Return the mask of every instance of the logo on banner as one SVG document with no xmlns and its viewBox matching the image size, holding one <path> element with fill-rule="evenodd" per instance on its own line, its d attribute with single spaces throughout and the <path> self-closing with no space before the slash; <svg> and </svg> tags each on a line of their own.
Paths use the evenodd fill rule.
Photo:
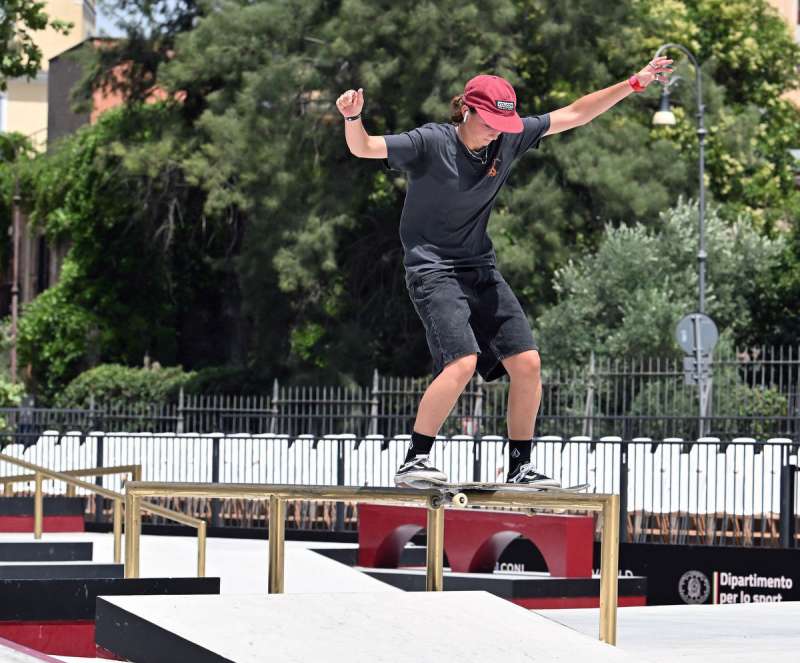
<svg viewBox="0 0 800 663">
<path fill-rule="evenodd" d="M 711 588 L 711 584 L 708 577 L 700 571 L 694 570 L 689 570 L 682 575 L 679 581 L 678 590 L 681 599 L 687 604 L 701 604 L 706 602 L 710 594 Z"/>
</svg>

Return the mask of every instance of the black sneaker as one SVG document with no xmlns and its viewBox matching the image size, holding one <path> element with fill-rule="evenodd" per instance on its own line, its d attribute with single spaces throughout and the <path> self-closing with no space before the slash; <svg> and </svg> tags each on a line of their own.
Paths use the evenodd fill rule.
<svg viewBox="0 0 800 663">
<path fill-rule="evenodd" d="M 401 465 L 394 477 L 394 481 L 396 485 L 412 485 L 416 482 L 423 482 L 427 481 L 440 482 L 447 482 L 447 477 L 444 473 L 433 466 L 429 461 L 428 455 L 418 455 Z"/>
<path fill-rule="evenodd" d="M 557 488 L 561 487 L 560 482 L 536 471 L 532 463 L 524 463 L 518 467 L 515 471 L 509 473 L 506 479 L 506 483 L 538 487 L 548 487 Z"/>
</svg>

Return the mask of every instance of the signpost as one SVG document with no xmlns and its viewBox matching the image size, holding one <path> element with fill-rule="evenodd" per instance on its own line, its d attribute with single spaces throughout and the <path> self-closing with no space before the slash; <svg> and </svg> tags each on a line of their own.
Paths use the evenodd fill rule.
<svg viewBox="0 0 800 663">
<path fill-rule="evenodd" d="M 719 337 L 718 329 L 712 319 L 703 313 L 693 313 L 686 316 L 679 321 L 676 330 L 676 340 L 686 354 L 684 358 L 684 372 L 686 384 L 697 384 L 699 391 L 698 437 L 702 437 L 706 434 L 705 429 L 705 418 L 709 416 L 709 408 L 712 380 L 712 352 L 718 341 Z"/>
</svg>

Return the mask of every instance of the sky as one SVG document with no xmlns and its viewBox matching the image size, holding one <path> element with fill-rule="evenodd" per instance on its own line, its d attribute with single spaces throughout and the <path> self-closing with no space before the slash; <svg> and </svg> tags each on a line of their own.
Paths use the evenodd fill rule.
<svg viewBox="0 0 800 663">
<path fill-rule="evenodd" d="M 96 6 L 97 15 L 96 18 L 96 32 L 98 35 L 103 34 L 114 37 L 118 36 L 122 36 L 122 32 L 115 26 L 112 19 L 105 11 L 105 7 L 101 6 L 100 2 Z"/>
</svg>

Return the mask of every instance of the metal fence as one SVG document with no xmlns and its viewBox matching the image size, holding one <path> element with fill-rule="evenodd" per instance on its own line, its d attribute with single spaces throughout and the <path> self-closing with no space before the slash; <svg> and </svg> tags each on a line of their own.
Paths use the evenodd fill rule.
<svg viewBox="0 0 800 663">
<path fill-rule="evenodd" d="M 541 469 L 567 483 L 591 482 L 595 489 L 621 492 L 626 521 L 622 531 L 630 540 L 761 545 L 795 545 L 795 536 L 786 534 L 798 508 L 793 483 L 800 432 L 800 347 L 746 349 L 714 358 L 711 412 L 702 421 L 705 435 L 725 441 L 682 442 L 698 438 L 697 386 L 686 383 L 681 359 L 591 359 L 585 367 L 562 370 L 544 365 L 542 403 L 537 424 L 536 458 Z M 145 479 L 169 481 L 244 481 L 388 485 L 404 451 L 419 400 L 430 380 L 382 376 L 375 372 L 370 386 L 298 386 L 275 383 L 270 395 L 179 394 L 177 402 L 139 405 L 95 402 L 86 409 L 47 409 L 27 407 L 0 410 L 0 445 L 53 470 L 135 463 L 145 465 Z M 437 446 L 434 459 L 456 480 L 496 480 L 503 471 L 507 380 L 487 384 L 477 378 L 470 383 L 441 430 L 449 444 Z M 264 525 L 267 509 L 257 502 L 244 504 L 201 502 L 177 505 L 193 513 L 205 512 L 216 524 Z M 301 504 L 290 510 L 290 527 L 353 528 L 353 506 Z M 656 439 L 658 444 L 636 440 L 641 437 Z"/>
<path fill-rule="evenodd" d="M 398 378 L 374 373 L 371 385 L 339 386 L 306 386 L 282 385 L 276 380 L 270 395 L 179 394 L 177 402 L 140 405 L 96 402 L 88 409 L 52 409 L 20 408 L 0 410 L 0 424 L 5 423 L 6 442 L 34 442 L 43 430 L 69 431 L 111 430 L 137 432 L 287 434 L 292 436 L 342 434 L 394 436 L 411 432 L 418 403 L 430 379 Z M 563 370 L 546 366 L 543 375 L 543 395 L 537 430 L 540 435 L 617 435 L 629 440 L 636 436 L 696 438 L 700 436 L 696 385 L 686 384 L 681 358 L 593 359 L 584 367 Z M 797 437 L 800 433 L 800 347 L 777 347 L 741 350 L 732 355 L 714 357 L 711 410 L 703 420 L 702 434 L 720 437 Z M 504 435 L 508 384 L 505 380 L 489 383 L 473 379 L 442 428 L 443 435 Z"/>
<path fill-rule="evenodd" d="M 533 459 L 540 470 L 567 485 L 589 483 L 592 491 L 618 493 L 621 497 L 622 537 L 627 541 L 796 547 L 800 497 L 796 488 L 799 440 L 782 439 L 741 439 L 715 440 L 589 438 L 578 436 L 570 438 L 544 437 L 536 440 Z M 151 481 L 240 482 L 316 485 L 389 486 L 405 452 L 409 436 L 302 435 L 248 434 L 61 434 L 44 434 L 35 445 L 8 444 L 3 452 L 58 471 L 82 467 L 142 464 L 144 478 Z M 504 440 L 496 436 L 442 438 L 434 447 L 433 462 L 455 481 L 501 481 L 508 466 L 508 450 Z M 190 501 L 170 500 L 164 504 L 223 526 L 266 526 L 267 506 L 261 502 L 229 500 L 223 502 L 197 499 Z M 345 530 L 356 528 L 356 505 L 302 503 L 288 505 L 288 527 Z M 105 477 L 105 486 L 117 491 L 122 488 L 117 477 Z M 0 463 L 0 476 L 15 473 Z"/>
</svg>

